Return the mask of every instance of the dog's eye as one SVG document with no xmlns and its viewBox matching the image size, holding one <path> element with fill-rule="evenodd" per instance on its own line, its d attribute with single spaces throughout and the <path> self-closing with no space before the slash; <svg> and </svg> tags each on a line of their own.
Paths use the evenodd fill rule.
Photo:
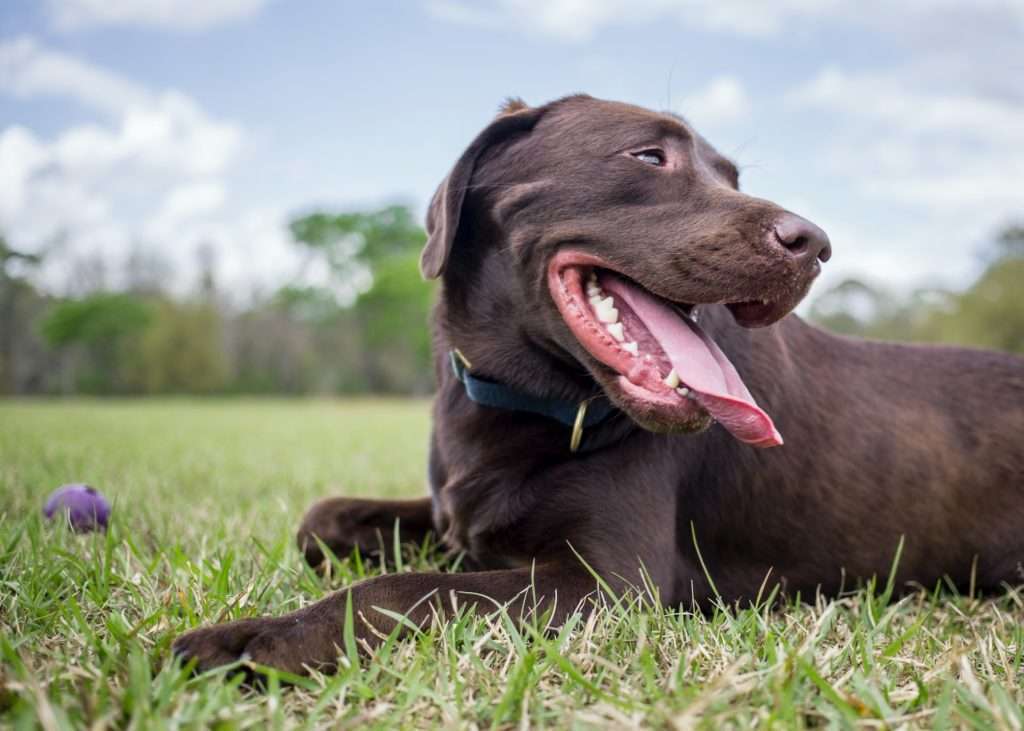
<svg viewBox="0 0 1024 731">
<path fill-rule="evenodd" d="M 666 164 L 666 157 L 664 151 L 657 149 L 647 149 L 631 153 L 634 158 L 640 161 L 654 166 L 661 167 Z"/>
</svg>

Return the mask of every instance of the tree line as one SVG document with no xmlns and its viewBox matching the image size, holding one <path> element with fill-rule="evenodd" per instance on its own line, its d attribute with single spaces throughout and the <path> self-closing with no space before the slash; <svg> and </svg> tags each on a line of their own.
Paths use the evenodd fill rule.
<svg viewBox="0 0 1024 731">
<path fill-rule="evenodd" d="M 428 393 L 433 381 L 426 324 L 433 290 L 419 275 L 418 256 L 427 236 L 407 207 L 392 206 L 377 211 L 349 213 L 316 212 L 293 219 L 288 226 L 307 268 L 327 268 L 327 281 L 315 286 L 303 285 L 303 277 L 241 307 L 219 291 L 210 256 L 189 293 L 172 293 L 165 284 L 171 279 L 163 262 L 142 260 L 135 254 L 119 264 L 125 286 L 109 289 L 102 276 L 81 276 L 83 292 L 59 297 L 33 286 L 32 270 L 42 262 L 0 238 L 0 393 L 121 395 L 140 394 L 262 394 Z"/>
<path fill-rule="evenodd" d="M 967 345 L 1024 354 L 1024 225 L 1009 225 L 1001 230 L 980 254 L 984 265 L 979 276 L 963 290 L 924 287 L 898 292 L 857 279 L 846 279 L 817 297 L 810 308 L 810 319 L 827 328 L 840 333 L 880 339 Z"/>
<path fill-rule="evenodd" d="M 197 283 L 186 295 L 169 291 L 166 267 L 133 255 L 122 263 L 124 286 L 110 288 L 97 276 L 72 295 L 56 296 L 34 285 L 33 272 L 43 261 L 0 237 L 0 394 L 280 394 L 429 393 L 433 379 L 427 321 L 433 289 L 419 277 L 418 258 L 426 235 L 408 207 L 394 206 L 367 212 L 315 212 L 292 219 L 288 228 L 306 267 L 328 272 L 326 280 L 312 287 L 302 277 L 241 307 L 219 291 L 211 257 L 204 257 Z M 1024 225 L 1006 226 L 991 242 L 981 274 L 963 290 L 920 288 L 901 294 L 859 279 L 848 279 L 816 296 L 809 309 L 809 318 L 837 332 L 875 338 L 964 344 L 1024 353 Z"/>
</svg>

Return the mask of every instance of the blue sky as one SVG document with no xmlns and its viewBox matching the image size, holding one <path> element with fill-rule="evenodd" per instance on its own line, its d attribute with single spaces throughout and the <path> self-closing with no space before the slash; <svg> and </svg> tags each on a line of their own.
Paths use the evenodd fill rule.
<svg viewBox="0 0 1024 731">
<path fill-rule="evenodd" d="M 284 228 L 289 216 L 318 205 L 348 210 L 403 200 L 421 210 L 456 156 L 510 94 L 536 104 L 577 91 L 683 113 L 717 146 L 741 164 L 743 187 L 817 221 L 831 234 L 836 252 L 827 279 L 856 274 L 901 287 L 914 283 L 964 284 L 979 268 L 979 249 L 999 226 L 1024 215 L 1024 2 L 1020 0 L 922 0 L 842 2 L 831 0 L 398 0 L 375 2 L 287 2 L 283 0 L 6 0 L 0 7 L 0 229 L 24 249 L 60 245 L 43 276 L 57 290 L 74 290 L 97 256 L 108 260 L 107 278 L 116 285 L 117 263 L 131 251 L 154 252 L 176 266 L 178 284 L 191 280 L 200 244 L 213 245 L 220 279 L 235 292 L 270 288 L 294 276 L 298 264 Z"/>
</svg>

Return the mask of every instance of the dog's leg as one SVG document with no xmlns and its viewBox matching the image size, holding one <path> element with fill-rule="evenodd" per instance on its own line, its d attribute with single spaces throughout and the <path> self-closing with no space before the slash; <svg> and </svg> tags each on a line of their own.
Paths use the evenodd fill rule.
<svg viewBox="0 0 1024 731">
<path fill-rule="evenodd" d="M 455 608 L 473 605 L 484 612 L 507 604 L 512 617 L 524 617 L 532 611 L 552 611 L 551 624 L 560 625 L 571 612 L 588 604 L 583 600 L 597 588 L 595 580 L 580 566 L 562 562 L 527 568 L 459 574 L 402 574 L 381 576 L 351 586 L 301 610 L 279 617 L 245 619 L 195 630 L 176 639 L 172 650 L 185 660 L 196 658 L 198 669 L 204 670 L 245 658 L 253 662 L 298 674 L 305 674 L 310 667 L 329 672 L 336 668 L 337 658 L 343 653 L 346 606 L 351 602 L 356 638 L 373 646 L 398 627 L 398 622 L 377 608 L 404 615 L 417 626 L 426 627 L 434 616 L 449 616 Z"/>
<path fill-rule="evenodd" d="M 395 501 L 347 498 L 333 498 L 319 501 L 311 507 L 304 517 L 297 536 L 298 546 L 311 566 L 320 566 L 325 557 L 315 538 L 319 539 L 338 557 L 346 557 L 356 548 L 364 555 L 375 555 L 388 550 L 394 545 L 396 522 L 400 533 L 399 542 L 421 543 L 433 529 L 431 514 L 431 502 L 429 498 Z"/>
</svg>

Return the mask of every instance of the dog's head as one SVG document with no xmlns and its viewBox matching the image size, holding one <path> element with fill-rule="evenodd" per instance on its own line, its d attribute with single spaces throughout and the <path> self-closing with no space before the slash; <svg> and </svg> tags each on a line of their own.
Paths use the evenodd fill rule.
<svg viewBox="0 0 1024 731">
<path fill-rule="evenodd" d="M 428 239 L 421 261 L 425 277 L 442 277 L 451 324 L 463 337 L 489 340 L 493 371 L 502 359 L 516 361 L 516 349 L 526 342 L 562 364 L 580 365 L 632 419 L 649 430 L 696 432 L 715 418 L 741 440 L 764 447 L 782 442 L 769 417 L 759 408 L 728 358 L 697 323 L 702 305 L 724 304 L 741 326 L 766 326 L 783 317 L 801 300 L 831 253 L 828 238 L 820 228 L 772 203 L 738 191 L 738 169 L 679 117 L 576 95 L 535 109 L 514 100 L 469 146 L 436 193 L 427 217 Z"/>
</svg>

